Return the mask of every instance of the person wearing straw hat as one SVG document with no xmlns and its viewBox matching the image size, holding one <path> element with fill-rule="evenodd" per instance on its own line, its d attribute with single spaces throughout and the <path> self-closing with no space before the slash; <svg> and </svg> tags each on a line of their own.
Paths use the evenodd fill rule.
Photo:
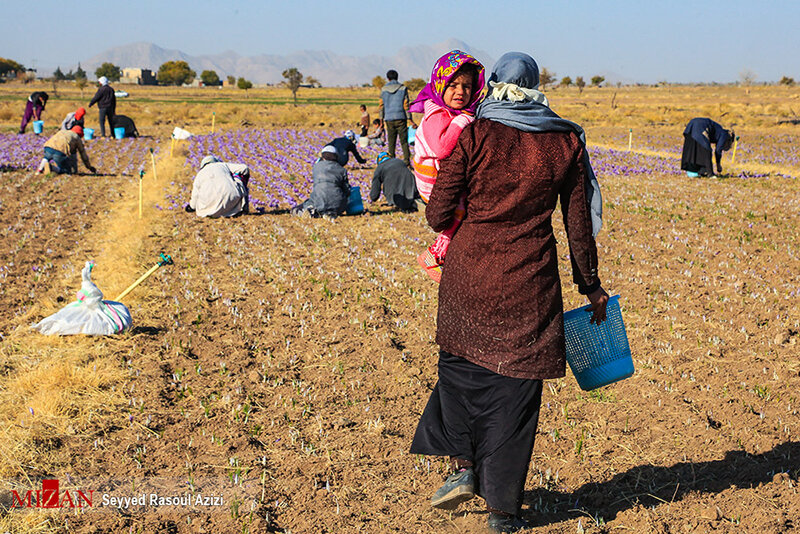
<svg viewBox="0 0 800 534">
<path fill-rule="evenodd" d="M 249 195 L 248 184 L 250 173 L 249 168 L 244 164 L 223 162 L 213 155 L 208 155 L 202 159 L 199 171 L 193 182 L 191 199 L 185 210 L 189 212 L 196 212 L 198 217 L 232 217 L 249 212 Z"/>
<path fill-rule="evenodd" d="M 421 417 L 410 449 L 412 453 L 449 457 L 452 472 L 431 498 L 432 506 L 449 510 L 478 494 L 486 501 L 490 530 L 497 532 L 514 532 L 530 526 L 520 515 L 523 491 L 537 428 L 543 380 L 565 376 L 565 342 L 561 289 L 551 217 L 559 201 L 567 233 L 574 284 L 590 300 L 594 324 L 605 320 L 607 295 L 598 276 L 594 216 L 599 218 L 599 187 L 591 169 L 581 128 L 551 111 L 543 94 L 538 91 L 539 71 L 533 57 L 517 52 L 502 55 L 489 77 L 487 97 L 478 108 L 475 121 L 464 128 L 451 155 L 442 161 L 425 213 L 432 230 L 439 232 L 451 225 L 461 197 L 466 194 L 467 215 L 451 243 L 439 290 L 436 340 L 439 345 L 438 380 Z"/>
<path fill-rule="evenodd" d="M 338 163 L 343 167 L 348 163 L 349 157 L 349 153 L 352 153 L 358 163 L 363 164 L 367 162 L 359 153 L 355 145 L 356 138 L 355 134 L 351 129 L 344 132 L 342 137 L 335 138 L 325 146 L 332 146 L 336 151 Z"/>
<path fill-rule="evenodd" d="M 113 136 L 114 123 L 113 123 L 116 107 L 116 97 L 114 89 L 110 86 L 107 78 L 103 76 L 98 79 L 99 88 L 89 103 L 89 108 L 95 104 L 99 105 L 98 106 L 100 131 L 100 136 L 105 136 L 105 121 L 108 120 L 110 131 L 110 136 Z"/>
<path fill-rule="evenodd" d="M 44 157 L 38 169 L 39 173 L 48 174 L 52 172 L 59 174 L 66 174 L 77 173 L 77 154 L 80 154 L 83 163 L 92 174 L 96 174 L 97 170 L 91 164 L 82 139 L 84 129 L 79 125 L 75 125 L 69 130 L 60 130 L 46 141 L 44 148 Z"/>
<path fill-rule="evenodd" d="M 416 200 L 419 196 L 416 186 L 413 173 L 403 161 L 389 156 L 387 152 L 380 152 L 376 159 L 377 166 L 374 171 L 370 195 L 370 201 L 374 203 L 379 199 L 382 190 L 387 204 L 403 211 L 417 211 Z"/>
</svg>

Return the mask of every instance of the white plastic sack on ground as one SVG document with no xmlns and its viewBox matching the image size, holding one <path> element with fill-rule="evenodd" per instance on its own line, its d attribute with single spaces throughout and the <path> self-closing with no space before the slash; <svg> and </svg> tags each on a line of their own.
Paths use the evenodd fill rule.
<svg viewBox="0 0 800 534">
<path fill-rule="evenodd" d="M 175 127 L 172 134 L 172 137 L 179 140 L 184 140 L 188 139 L 194 135 L 187 130 L 177 127 Z"/>
<path fill-rule="evenodd" d="M 72 335 L 76 334 L 99 335 L 109 335 L 122 332 L 131 326 L 132 320 L 130 313 L 126 306 L 117 302 L 103 300 L 103 294 L 91 280 L 91 273 L 94 263 L 88 261 L 82 271 L 82 286 L 77 295 L 78 300 L 66 306 L 56 313 L 31 326 L 45 335 Z"/>
</svg>

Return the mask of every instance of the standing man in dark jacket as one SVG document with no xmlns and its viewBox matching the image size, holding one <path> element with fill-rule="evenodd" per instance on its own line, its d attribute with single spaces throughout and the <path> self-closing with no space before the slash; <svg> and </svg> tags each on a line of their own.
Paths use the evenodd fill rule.
<svg viewBox="0 0 800 534">
<path fill-rule="evenodd" d="M 24 134 L 27 125 L 30 121 L 32 117 L 36 120 L 41 120 L 41 115 L 44 111 L 49 95 L 45 92 L 34 92 L 29 97 L 27 101 L 19 132 L 19 134 Z"/>
<path fill-rule="evenodd" d="M 407 88 L 398 82 L 398 73 L 394 70 L 389 70 L 386 75 L 389 82 L 382 89 L 380 96 L 379 111 L 387 132 L 388 142 L 388 153 L 391 158 L 395 157 L 396 143 L 399 134 L 405 164 L 410 164 L 410 152 L 408 144 L 408 120 L 415 129 L 416 125 L 409 110 L 409 98 Z"/>
<path fill-rule="evenodd" d="M 110 86 L 107 77 L 103 76 L 98 79 L 99 87 L 96 93 L 90 102 L 89 107 L 93 106 L 96 102 L 99 112 L 100 136 L 105 136 L 105 121 L 107 118 L 110 128 L 110 135 L 113 135 L 113 131 L 114 125 L 113 121 L 115 113 L 116 103 L 116 98 L 114 89 Z"/>
</svg>

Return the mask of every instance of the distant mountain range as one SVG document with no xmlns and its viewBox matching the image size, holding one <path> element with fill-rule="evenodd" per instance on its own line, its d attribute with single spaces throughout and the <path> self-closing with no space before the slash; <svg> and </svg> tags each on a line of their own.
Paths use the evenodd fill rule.
<svg viewBox="0 0 800 534">
<path fill-rule="evenodd" d="M 312 76 L 326 86 L 347 86 L 368 83 L 377 75 L 384 76 L 386 71 L 391 68 L 397 70 L 401 81 L 416 78 L 428 79 L 434 62 L 439 56 L 452 49 L 460 49 L 473 55 L 489 69 L 494 63 L 494 59 L 484 51 L 475 49 L 463 41 L 453 38 L 431 45 L 408 46 L 400 48 L 394 56 L 388 57 L 375 55 L 359 56 L 341 55 L 322 50 L 304 50 L 285 55 L 272 55 L 242 56 L 232 50 L 213 55 L 192 56 L 179 50 L 169 50 L 147 42 L 134 43 L 109 49 L 81 62 L 82 68 L 91 76 L 102 63 L 110 62 L 122 68 L 130 67 L 145 68 L 157 71 L 160 65 L 171 60 L 184 60 L 199 74 L 204 70 L 214 70 L 222 78 L 228 76 L 243 77 L 257 84 L 276 83 L 283 81 L 281 74 L 287 68 L 296 67 L 304 76 Z"/>
</svg>

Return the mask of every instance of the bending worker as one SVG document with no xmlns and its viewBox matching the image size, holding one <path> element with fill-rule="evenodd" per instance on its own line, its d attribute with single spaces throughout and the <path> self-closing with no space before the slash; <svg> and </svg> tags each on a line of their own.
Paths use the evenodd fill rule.
<svg viewBox="0 0 800 534">
<path fill-rule="evenodd" d="M 249 198 L 248 183 L 250 175 L 249 168 L 244 164 L 222 162 L 214 156 L 210 155 L 203 158 L 199 171 L 194 180 L 190 202 L 184 209 L 188 212 L 196 212 L 198 217 L 233 217 L 243 212 L 249 213 Z"/>
<path fill-rule="evenodd" d="M 351 189 L 347 176 L 347 172 L 339 161 L 336 149 L 333 145 L 326 145 L 321 152 L 320 159 L 313 165 L 312 172 L 313 188 L 309 199 L 294 207 L 292 213 L 299 214 L 307 212 L 313 217 L 326 217 L 333 218 L 337 217 L 346 211 Z"/>
<path fill-rule="evenodd" d="M 63 130 L 71 130 L 75 125 L 79 126 L 84 127 L 85 108 L 81 107 L 74 112 L 71 112 L 66 115 L 64 120 L 62 121 L 60 129 Z"/>
<path fill-rule="evenodd" d="M 349 153 L 352 153 L 358 163 L 363 164 L 367 162 L 359 153 L 354 143 L 356 139 L 355 134 L 352 130 L 347 130 L 342 137 L 335 138 L 325 146 L 332 146 L 336 151 L 338 163 L 344 167 L 347 163 L 349 159 Z"/>
<path fill-rule="evenodd" d="M 714 176 L 712 161 L 711 143 L 715 144 L 714 152 L 716 159 L 717 173 L 722 174 L 721 160 L 722 152 L 731 148 L 735 135 L 734 130 L 726 130 L 719 124 L 708 118 L 692 118 L 684 130 L 684 142 L 681 163 L 681 169 L 686 171 L 695 173 L 701 176 Z"/>
<path fill-rule="evenodd" d="M 387 204 L 403 211 L 416 211 L 416 198 L 419 198 L 413 173 L 402 160 L 390 157 L 387 152 L 380 152 L 376 159 L 377 165 L 373 175 L 370 196 L 370 201 L 374 203 L 379 199 L 382 189 Z"/>
<path fill-rule="evenodd" d="M 41 116 L 47 103 L 49 96 L 46 92 L 38 91 L 31 94 L 27 100 L 25 109 L 21 123 L 19 134 L 24 134 L 27 125 L 33 117 L 36 120 L 41 120 Z"/>
</svg>

